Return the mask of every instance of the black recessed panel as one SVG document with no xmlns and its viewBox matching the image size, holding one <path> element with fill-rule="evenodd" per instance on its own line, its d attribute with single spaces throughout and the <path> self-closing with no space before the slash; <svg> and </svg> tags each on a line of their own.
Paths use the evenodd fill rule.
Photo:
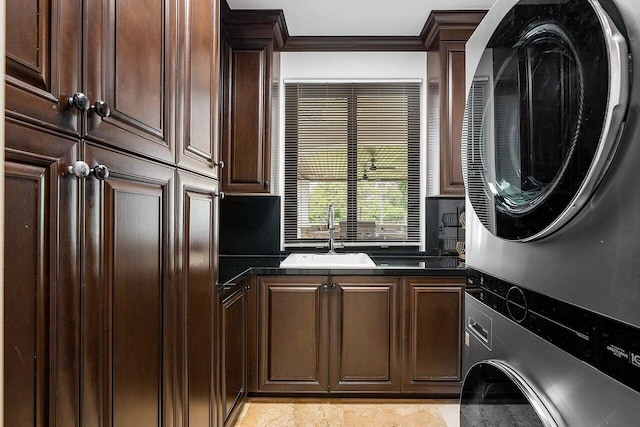
<svg viewBox="0 0 640 427">
<path fill-rule="evenodd" d="M 220 254 L 227 255 L 278 255 L 280 251 L 280 196 L 229 196 L 220 201 L 220 232 L 219 246 Z"/>
</svg>

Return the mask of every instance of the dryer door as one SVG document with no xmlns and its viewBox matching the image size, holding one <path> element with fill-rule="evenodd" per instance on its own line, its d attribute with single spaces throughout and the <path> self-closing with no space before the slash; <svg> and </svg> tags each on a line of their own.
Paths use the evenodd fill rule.
<svg viewBox="0 0 640 427">
<path fill-rule="evenodd" d="M 554 419 L 534 391 L 516 372 L 503 362 L 488 360 L 474 365 L 465 377 L 462 389 L 460 411 L 460 427 L 492 426 L 519 427 L 542 427 L 559 426 L 558 422 Z"/>
<path fill-rule="evenodd" d="M 472 39 L 480 43 L 472 48 L 485 49 L 472 75 L 467 75 L 469 90 L 463 130 L 463 156 L 467 191 L 473 207 L 484 226 L 496 236 L 511 240 L 527 241 L 548 235 L 566 223 L 588 199 L 601 179 L 614 152 L 625 113 L 628 94 L 628 59 L 626 41 L 597 0 L 501 0 L 516 4 L 501 18 L 490 11 Z M 488 28 L 490 22 L 499 22 L 498 27 Z"/>
</svg>

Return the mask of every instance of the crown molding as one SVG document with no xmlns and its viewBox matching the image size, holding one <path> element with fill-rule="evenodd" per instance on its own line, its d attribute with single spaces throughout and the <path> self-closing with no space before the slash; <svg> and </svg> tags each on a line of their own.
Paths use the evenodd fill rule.
<svg viewBox="0 0 640 427">
<path fill-rule="evenodd" d="M 426 51 L 437 50 L 440 40 L 467 40 L 487 11 L 483 10 L 460 10 L 432 11 L 418 36 L 290 36 L 288 30 L 283 10 L 260 10 L 230 9 L 226 0 L 221 0 L 221 18 L 224 37 L 229 39 L 240 38 L 265 38 L 274 40 L 276 50 L 296 52 L 313 51 Z"/>
<path fill-rule="evenodd" d="M 428 51 L 437 50 L 441 40 L 454 41 L 466 41 L 486 14 L 487 10 L 449 10 L 447 11 L 432 11 L 429 16 L 419 36 L 423 42 L 424 48 Z"/>
<path fill-rule="evenodd" d="M 425 51 L 421 38 L 417 37 L 396 37 L 374 36 L 367 37 L 359 36 L 294 36 L 288 38 L 283 50 L 286 51 L 391 51 Z"/>
</svg>

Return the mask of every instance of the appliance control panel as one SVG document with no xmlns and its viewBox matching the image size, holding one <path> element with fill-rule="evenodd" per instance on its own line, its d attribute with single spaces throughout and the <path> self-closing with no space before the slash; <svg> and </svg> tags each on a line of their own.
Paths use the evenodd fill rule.
<svg viewBox="0 0 640 427">
<path fill-rule="evenodd" d="M 467 295 L 479 301 L 533 333 L 640 393 L 640 328 L 633 326 L 585 309 L 527 289 L 521 286 L 504 281 L 474 269 L 467 269 Z M 467 324 L 466 330 L 474 332 Z"/>
</svg>

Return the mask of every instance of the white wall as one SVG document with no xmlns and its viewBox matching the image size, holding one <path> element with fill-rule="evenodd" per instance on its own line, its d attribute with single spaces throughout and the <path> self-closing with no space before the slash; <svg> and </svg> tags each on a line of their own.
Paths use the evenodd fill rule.
<svg viewBox="0 0 640 427">
<path fill-rule="evenodd" d="M 426 103 L 426 77 L 427 57 L 426 52 L 282 52 L 281 57 L 281 81 L 310 80 L 346 80 L 350 81 L 365 80 L 418 80 L 422 82 L 421 119 L 420 143 L 421 151 L 420 174 L 421 178 L 420 217 L 424 220 L 424 202 L 426 194 L 426 125 L 425 121 Z M 284 173 L 283 169 L 284 161 L 284 96 L 281 96 L 280 115 L 281 119 L 280 134 L 278 147 L 281 167 L 279 172 L 278 187 L 278 193 L 283 195 L 284 179 Z M 424 250 L 424 221 L 421 221 L 421 250 Z M 283 226 L 281 226 L 281 242 L 284 242 Z M 285 94 L 282 86 L 280 93 Z"/>
<path fill-rule="evenodd" d="M 292 79 L 426 79 L 426 52 L 283 52 L 281 58 L 281 75 L 284 80 Z"/>
</svg>

